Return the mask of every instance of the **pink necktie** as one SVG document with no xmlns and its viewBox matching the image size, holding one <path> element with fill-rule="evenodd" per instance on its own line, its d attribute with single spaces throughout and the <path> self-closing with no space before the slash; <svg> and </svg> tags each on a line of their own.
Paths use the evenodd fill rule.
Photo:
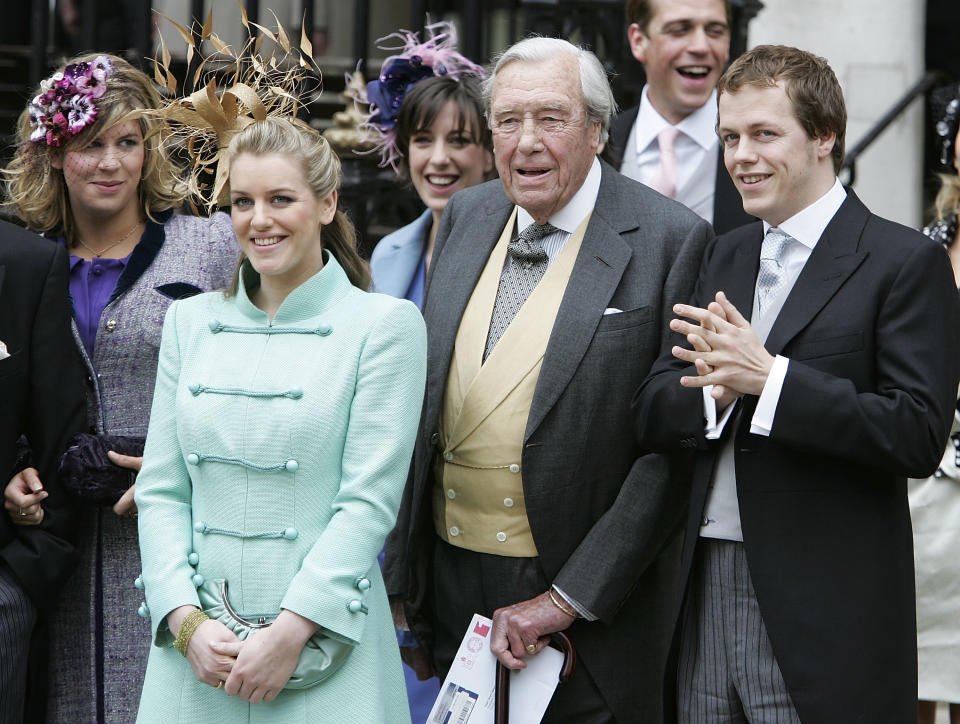
<svg viewBox="0 0 960 724">
<path fill-rule="evenodd" d="M 653 189 L 670 198 L 676 198 L 677 162 L 674 143 L 681 132 L 674 127 L 667 127 L 659 133 L 658 140 L 660 159 L 660 165 L 648 184 Z"/>
</svg>

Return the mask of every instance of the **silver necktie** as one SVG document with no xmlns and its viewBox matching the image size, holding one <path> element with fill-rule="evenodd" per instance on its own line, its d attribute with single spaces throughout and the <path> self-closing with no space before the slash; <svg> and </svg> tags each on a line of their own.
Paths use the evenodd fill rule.
<svg viewBox="0 0 960 724">
<path fill-rule="evenodd" d="M 530 224 L 515 240 L 509 242 L 508 249 L 510 260 L 501 274 L 483 359 L 487 358 L 522 306 L 544 275 L 548 265 L 548 257 L 542 246 L 542 239 L 556 232 L 557 228 L 548 223 L 542 224 Z"/>
<path fill-rule="evenodd" d="M 781 291 L 786 280 L 782 260 L 782 254 L 787 245 L 792 241 L 791 237 L 776 227 L 770 227 L 766 234 L 761 247 L 760 263 L 756 286 L 757 292 L 758 311 L 760 316 L 764 315 L 769 308 L 770 303 L 774 301 Z"/>
</svg>

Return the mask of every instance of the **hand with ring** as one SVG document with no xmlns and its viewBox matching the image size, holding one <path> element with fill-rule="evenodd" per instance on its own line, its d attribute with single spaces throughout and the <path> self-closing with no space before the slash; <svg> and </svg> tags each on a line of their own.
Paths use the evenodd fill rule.
<svg viewBox="0 0 960 724">
<path fill-rule="evenodd" d="M 4 503 L 8 516 L 13 524 L 19 526 L 36 526 L 44 520 L 45 513 L 42 503 L 48 496 L 36 468 L 28 467 L 13 476 L 4 490 Z"/>
</svg>

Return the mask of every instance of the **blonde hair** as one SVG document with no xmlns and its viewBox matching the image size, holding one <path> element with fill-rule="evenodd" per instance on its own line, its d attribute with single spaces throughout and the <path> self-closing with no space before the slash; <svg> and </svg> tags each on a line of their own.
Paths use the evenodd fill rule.
<svg viewBox="0 0 960 724">
<path fill-rule="evenodd" d="M 25 109 L 19 117 L 16 130 L 17 145 L 14 158 L 2 172 L 6 186 L 5 207 L 11 210 L 31 229 L 43 232 L 61 228 L 69 241 L 73 240 L 75 225 L 63 172 L 52 165 L 51 158 L 88 145 L 134 110 L 159 108 L 160 97 L 154 85 L 146 75 L 121 58 L 108 54 L 115 71 L 107 80 L 105 93 L 95 101 L 97 117 L 93 124 L 71 138 L 61 147 L 50 147 L 44 141 L 32 142 L 29 109 Z M 161 121 L 140 115 L 138 121 L 144 140 L 144 161 L 138 191 L 140 205 L 145 215 L 153 219 L 153 214 L 179 206 L 186 198 L 186 188 L 179 180 L 176 167 L 163 149 L 159 131 Z M 86 54 L 74 58 L 60 67 L 61 72 L 69 64 L 91 61 L 102 54 Z"/>
<path fill-rule="evenodd" d="M 264 120 L 250 124 L 234 136 L 229 144 L 226 161 L 230 164 L 243 153 L 254 155 L 281 154 L 300 164 L 308 185 L 317 198 L 323 198 L 341 186 L 341 163 L 322 135 L 301 121 L 277 117 L 269 117 Z M 355 229 L 345 214 L 338 209 L 331 223 L 323 227 L 322 244 L 336 259 L 353 285 L 365 290 L 369 287 L 371 278 L 368 264 L 358 255 Z M 236 279 L 231 291 L 236 291 Z"/>
<path fill-rule="evenodd" d="M 940 188 L 934 202 L 934 206 L 937 219 L 947 219 L 956 214 L 960 214 L 960 176 L 944 174 L 938 174 L 940 181 Z"/>
</svg>

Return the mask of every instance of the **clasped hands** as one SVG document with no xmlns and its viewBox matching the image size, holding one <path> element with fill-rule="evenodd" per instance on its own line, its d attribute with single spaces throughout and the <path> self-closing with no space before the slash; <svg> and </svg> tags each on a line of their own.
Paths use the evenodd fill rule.
<svg viewBox="0 0 960 724">
<path fill-rule="evenodd" d="M 714 301 L 705 309 L 679 303 L 673 307 L 674 314 L 693 321 L 677 318 L 670 321 L 670 329 L 684 335 L 693 348 L 672 347 L 672 356 L 695 365 L 698 375 L 681 377 L 681 385 L 688 387 L 700 387 L 713 386 L 711 394 L 720 412 L 740 396 L 746 394 L 761 395 L 775 358 L 766 349 L 749 323 L 721 291 L 717 291 Z"/>
<path fill-rule="evenodd" d="M 318 627 L 314 622 L 285 609 L 270 626 L 243 640 L 221 622 L 211 619 L 201 623 L 190 638 L 187 650 L 187 658 L 198 681 L 216 688 L 222 687 L 227 694 L 254 704 L 275 699 L 289 680 L 299 660 L 303 647 Z M 176 631 L 187 614 L 196 609 L 190 605 L 173 610 L 167 618 L 171 631 Z"/>
</svg>

